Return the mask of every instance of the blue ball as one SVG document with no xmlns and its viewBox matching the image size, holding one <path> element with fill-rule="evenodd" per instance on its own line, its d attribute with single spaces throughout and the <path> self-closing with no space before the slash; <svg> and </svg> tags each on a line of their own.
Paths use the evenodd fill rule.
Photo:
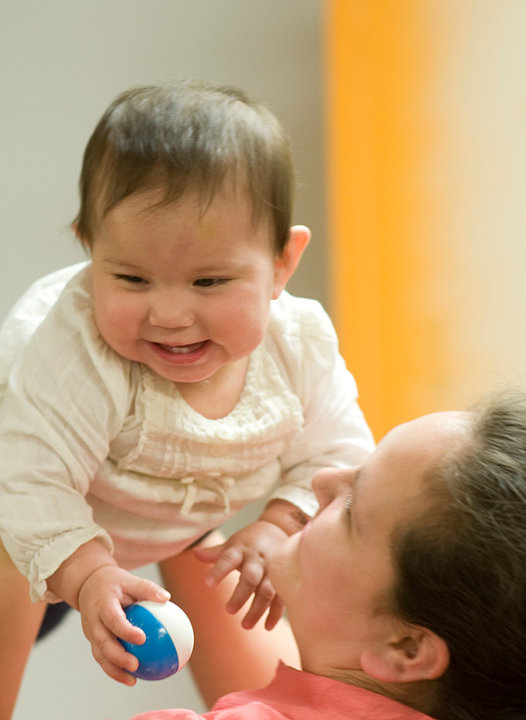
<svg viewBox="0 0 526 720">
<path fill-rule="evenodd" d="M 125 608 L 124 611 L 129 621 L 143 630 L 146 636 L 144 644 L 138 645 L 119 639 L 125 650 L 138 658 L 139 664 L 138 669 L 131 674 L 138 678 L 149 680 L 159 680 L 170 676 L 179 671 L 187 662 L 193 650 L 194 636 L 191 624 L 186 614 L 178 606 L 171 602 L 159 603 L 148 601 L 140 601 Z"/>
</svg>

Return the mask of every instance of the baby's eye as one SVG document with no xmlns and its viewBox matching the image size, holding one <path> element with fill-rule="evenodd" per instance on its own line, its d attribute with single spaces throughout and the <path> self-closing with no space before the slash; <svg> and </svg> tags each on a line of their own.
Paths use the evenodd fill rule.
<svg viewBox="0 0 526 720">
<path fill-rule="evenodd" d="M 121 274 L 117 274 L 115 279 L 121 280 L 125 282 L 134 285 L 138 285 L 143 284 L 146 282 L 143 277 L 133 275 Z"/>
<path fill-rule="evenodd" d="M 199 287 L 206 288 L 215 287 L 223 284 L 227 282 L 227 278 L 199 278 L 194 281 L 194 286 Z"/>
</svg>

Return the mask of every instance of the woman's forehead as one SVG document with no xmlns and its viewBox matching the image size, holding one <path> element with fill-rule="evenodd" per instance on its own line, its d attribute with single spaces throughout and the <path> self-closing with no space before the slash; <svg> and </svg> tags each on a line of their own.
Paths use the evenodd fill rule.
<svg viewBox="0 0 526 720">
<path fill-rule="evenodd" d="M 384 493 L 391 488 L 395 492 L 407 491 L 411 495 L 418 494 L 422 480 L 428 471 L 443 461 L 445 456 L 463 446 L 469 437 L 471 413 L 454 411 L 430 414 L 398 426 L 388 433 L 382 440 L 375 451 L 364 464 L 362 471 L 364 485 Z"/>
<path fill-rule="evenodd" d="M 443 411 L 425 415 L 397 426 L 386 435 L 379 445 L 388 445 L 394 451 L 398 449 L 417 454 L 435 451 L 439 452 L 447 449 L 450 445 L 464 442 L 469 435 L 471 413 L 466 411 Z"/>
</svg>

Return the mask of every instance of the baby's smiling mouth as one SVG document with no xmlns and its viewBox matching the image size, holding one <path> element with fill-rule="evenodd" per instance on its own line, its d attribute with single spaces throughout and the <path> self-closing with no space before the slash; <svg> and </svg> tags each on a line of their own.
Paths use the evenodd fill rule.
<svg viewBox="0 0 526 720">
<path fill-rule="evenodd" d="M 202 341 L 200 342 L 183 345 L 176 346 L 160 343 L 154 343 L 160 348 L 173 354 L 188 354 L 196 351 L 201 349 L 205 345 L 206 341 Z"/>
</svg>

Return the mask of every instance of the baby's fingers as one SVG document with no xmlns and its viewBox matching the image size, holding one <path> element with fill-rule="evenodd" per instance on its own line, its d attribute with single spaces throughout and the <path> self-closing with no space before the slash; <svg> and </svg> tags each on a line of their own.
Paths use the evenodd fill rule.
<svg viewBox="0 0 526 720">
<path fill-rule="evenodd" d="M 105 628 L 92 644 L 92 654 L 103 670 L 108 676 L 117 681 L 130 686 L 135 684 L 135 678 L 129 674 L 137 669 L 138 665 L 138 661 L 136 657 L 126 651 L 114 635 Z"/>
<path fill-rule="evenodd" d="M 226 606 L 227 612 L 234 613 L 241 609 L 254 592 L 256 596 L 253 602 L 256 602 L 257 596 L 260 594 L 264 572 L 262 565 L 256 561 L 246 561 L 242 569 L 238 583 Z M 263 592 L 261 598 L 265 593 L 265 587 L 263 587 Z M 268 603 L 272 598 L 270 596 Z M 274 592 L 272 589 L 272 597 Z"/>
<path fill-rule="evenodd" d="M 213 587 L 217 585 L 222 580 L 232 571 L 240 568 L 243 560 L 243 551 L 235 547 L 230 547 L 223 551 L 218 559 L 206 575 L 205 581 L 208 586 Z"/>
<path fill-rule="evenodd" d="M 147 600 L 155 602 L 164 603 L 170 599 L 170 593 L 164 588 L 159 585 L 155 582 L 145 578 L 129 574 L 126 579 L 122 584 L 122 589 L 123 595 L 121 599 L 125 605 L 125 597 L 130 601 L 141 600 Z"/>
<path fill-rule="evenodd" d="M 193 553 L 196 558 L 202 562 L 209 564 L 215 564 L 219 558 L 224 550 L 224 544 L 219 544 L 221 545 L 209 546 L 197 545 L 192 548 Z"/>
<path fill-rule="evenodd" d="M 270 605 L 269 611 L 265 621 L 265 629 L 269 631 L 273 629 L 277 624 L 283 615 L 284 613 L 284 605 L 279 596 L 275 595 Z"/>
<path fill-rule="evenodd" d="M 143 644 L 146 638 L 144 631 L 138 627 L 130 623 L 125 614 L 122 608 L 118 602 L 114 601 L 112 609 L 100 617 L 104 628 L 103 633 L 109 632 L 110 636 L 122 639 L 133 644 Z M 118 647 L 122 648 L 121 643 L 117 643 Z"/>
<path fill-rule="evenodd" d="M 242 626 L 246 629 L 251 629 L 263 615 L 272 603 L 275 597 L 275 591 L 268 578 L 263 578 L 256 590 L 253 600 L 248 611 L 245 615 L 242 621 Z"/>
</svg>

